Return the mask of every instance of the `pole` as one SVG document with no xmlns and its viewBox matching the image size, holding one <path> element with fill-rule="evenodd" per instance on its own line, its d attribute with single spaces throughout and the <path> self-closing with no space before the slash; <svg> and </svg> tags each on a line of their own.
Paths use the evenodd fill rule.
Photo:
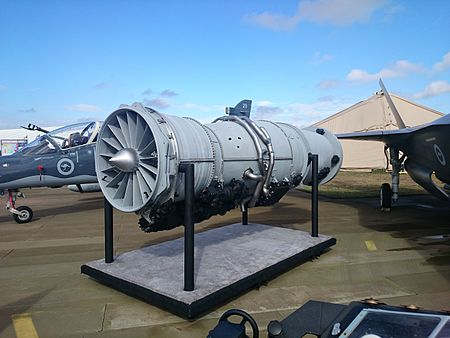
<svg viewBox="0 0 450 338">
<path fill-rule="evenodd" d="M 182 163 L 179 168 L 180 172 L 184 172 L 185 178 L 184 222 L 185 229 L 184 234 L 184 291 L 194 291 L 194 219 L 193 215 L 194 211 L 194 163 Z"/>
<path fill-rule="evenodd" d="M 248 210 L 247 206 L 243 212 L 242 210 L 242 225 L 248 225 Z"/>
<path fill-rule="evenodd" d="M 114 261 L 113 246 L 113 207 L 105 197 L 104 200 L 104 215 L 105 237 L 105 263 L 111 263 Z"/>
<path fill-rule="evenodd" d="M 312 227 L 311 236 L 314 237 L 318 237 L 318 183 L 319 185 L 318 178 L 318 154 L 313 154 L 311 155 L 312 167 Z"/>
</svg>

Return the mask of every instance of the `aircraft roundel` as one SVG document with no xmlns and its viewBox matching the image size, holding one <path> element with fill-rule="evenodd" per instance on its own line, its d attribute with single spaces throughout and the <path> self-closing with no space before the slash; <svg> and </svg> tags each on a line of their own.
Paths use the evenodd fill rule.
<svg viewBox="0 0 450 338">
<path fill-rule="evenodd" d="M 75 164 L 74 163 L 71 159 L 67 158 L 61 158 L 57 163 L 57 169 L 60 174 L 64 176 L 65 176 L 71 175 L 75 168 Z"/>
<path fill-rule="evenodd" d="M 434 144 L 434 150 L 437 158 L 440 163 L 444 166 L 446 165 L 446 160 L 442 151 L 438 145 L 436 144 Z"/>
</svg>

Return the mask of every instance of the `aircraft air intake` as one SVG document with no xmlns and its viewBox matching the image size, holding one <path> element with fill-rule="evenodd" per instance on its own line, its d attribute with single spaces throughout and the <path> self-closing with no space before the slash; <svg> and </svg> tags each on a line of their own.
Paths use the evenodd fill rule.
<svg viewBox="0 0 450 338">
<path fill-rule="evenodd" d="M 106 119 L 99 133 L 96 155 L 96 172 L 102 192 L 114 208 L 126 212 L 134 212 L 140 215 L 140 227 L 147 232 L 170 229 L 183 224 L 184 175 L 178 171 L 181 163 L 194 163 L 195 171 L 195 221 L 199 222 L 217 214 L 223 214 L 236 207 L 246 208 L 274 204 L 290 189 L 298 185 L 311 183 L 311 167 L 308 154 L 319 154 L 319 183 L 326 183 L 336 175 L 342 165 L 342 148 L 336 137 L 327 130 L 311 128 L 299 129 L 289 124 L 266 121 L 254 121 L 249 118 L 251 101 L 246 100 L 239 103 L 249 111 L 244 114 L 239 105 L 230 111 L 230 115 L 222 117 L 209 124 L 203 124 L 193 119 L 162 114 L 139 103 L 130 106 L 122 105 Z"/>
</svg>

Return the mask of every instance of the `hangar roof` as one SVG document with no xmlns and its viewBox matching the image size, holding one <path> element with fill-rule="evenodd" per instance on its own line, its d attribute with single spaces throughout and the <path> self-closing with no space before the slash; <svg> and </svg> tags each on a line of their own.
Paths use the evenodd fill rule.
<svg viewBox="0 0 450 338">
<path fill-rule="evenodd" d="M 335 133 L 358 132 L 363 132 L 375 130 L 387 130 L 398 129 L 397 123 L 393 114 L 383 93 L 381 91 L 376 93 L 367 99 L 357 103 L 313 125 L 319 127 L 325 128 Z M 384 143 L 373 141 L 340 140 L 343 147 L 344 155 L 343 168 L 358 168 L 365 169 L 386 168 L 387 162 L 384 152 Z M 411 127 L 430 122 L 444 115 L 440 112 L 413 102 L 403 98 L 394 94 L 390 94 L 395 106 L 404 122 L 407 127 Z"/>
<path fill-rule="evenodd" d="M 377 92 L 367 99 L 357 103 L 321 121 L 317 122 L 314 126 L 324 127 L 335 133 L 352 132 L 360 132 L 373 130 L 398 129 L 398 126 L 385 97 L 382 92 Z M 406 126 L 411 127 L 430 122 L 444 115 L 443 113 L 410 101 L 394 94 L 390 94 L 395 105 Z"/>
</svg>

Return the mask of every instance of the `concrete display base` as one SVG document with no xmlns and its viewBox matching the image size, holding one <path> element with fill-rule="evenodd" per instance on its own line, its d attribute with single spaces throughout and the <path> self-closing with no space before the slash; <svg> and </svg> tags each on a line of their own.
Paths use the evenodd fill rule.
<svg viewBox="0 0 450 338">
<path fill-rule="evenodd" d="M 309 233 L 301 231 L 259 224 L 244 225 L 237 223 L 231 225 L 195 234 L 195 290 L 188 292 L 183 290 L 184 259 L 183 238 L 177 239 L 127 252 L 115 257 L 115 262 L 107 264 L 103 259 L 84 264 L 81 268 L 81 272 L 90 276 L 123 292 L 158 306 L 184 318 L 194 318 L 267 281 L 318 254 L 336 243 L 335 239 L 327 236 L 311 237 Z"/>
</svg>

